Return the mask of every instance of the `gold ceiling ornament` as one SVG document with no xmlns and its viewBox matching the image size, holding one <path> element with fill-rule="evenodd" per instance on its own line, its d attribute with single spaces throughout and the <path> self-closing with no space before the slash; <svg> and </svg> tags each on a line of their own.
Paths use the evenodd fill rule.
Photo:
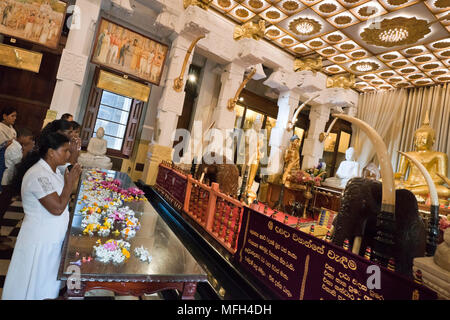
<svg viewBox="0 0 450 320">
<path fill-rule="evenodd" d="M 393 66 L 399 68 L 397 67 L 402 67 L 408 64 L 407 63 L 406 61 L 395 61 L 397 62 L 393 62 L 392 65 Z"/>
<path fill-rule="evenodd" d="M 241 18 L 245 18 L 249 16 L 249 11 L 245 10 L 247 9 L 240 8 L 235 11 L 236 15 Z"/>
<path fill-rule="evenodd" d="M 317 33 L 322 29 L 322 25 L 316 20 L 315 19 L 307 18 L 300 17 L 300 18 L 295 19 L 289 23 L 289 29 L 296 34 L 300 35 L 305 36 L 311 35 Z"/>
<path fill-rule="evenodd" d="M 362 0 L 345 0 L 343 1 L 349 4 L 353 4 L 358 2 Z"/>
<path fill-rule="evenodd" d="M 395 73 L 391 71 L 387 71 L 389 72 L 384 72 L 379 74 L 383 77 L 389 77 L 395 75 Z"/>
<path fill-rule="evenodd" d="M 416 80 L 424 77 L 423 75 L 419 74 L 414 74 L 416 75 L 412 75 L 408 77 L 408 78 L 412 80 Z"/>
<path fill-rule="evenodd" d="M 342 74 L 338 75 L 335 75 L 327 78 L 326 85 L 327 88 L 341 88 L 348 89 L 352 88 L 355 84 L 355 80 L 356 78 L 354 74 Z"/>
<path fill-rule="evenodd" d="M 275 37 L 280 35 L 282 33 L 279 30 L 275 29 L 271 29 L 269 30 L 268 30 L 266 34 L 271 37 Z"/>
<path fill-rule="evenodd" d="M 282 44 L 286 45 L 290 45 L 295 42 L 294 41 L 294 40 L 290 38 L 283 38 L 281 41 Z"/>
<path fill-rule="evenodd" d="M 321 52 L 326 55 L 330 55 L 336 53 L 336 50 L 335 49 L 327 48 L 329 49 L 325 49 Z"/>
<path fill-rule="evenodd" d="M 282 6 L 285 10 L 290 11 L 294 11 L 298 9 L 299 8 L 299 4 L 295 1 L 285 1 Z"/>
<path fill-rule="evenodd" d="M 363 51 L 355 51 L 351 53 L 351 56 L 355 58 L 360 58 L 365 56 L 367 54 Z"/>
<path fill-rule="evenodd" d="M 446 41 L 442 42 L 439 42 L 432 45 L 434 48 L 439 49 L 444 49 L 448 47 L 450 47 L 450 42 L 445 42 Z"/>
<path fill-rule="evenodd" d="M 306 51 L 307 51 L 307 49 L 303 47 L 297 47 L 293 50 L 298 53 L 302 53 Z"/>
<path fill-rule="evenodd" d="M 337 6 L 335 4 L 331 3 L 326 3 L 319 6 L 319 10 L 324 13 L 326 13 L 328 14 L 333 12 L 337 10 Z"/>
<path fill-rule="evenodd" d="M 303 71 L 307 71 L 305 70 L 311 71 L 315 74 L 321 71 L 323 67 L 322 57 L 318 57 L 316 58 L 296 58 L 294 62 L 294 71 L 296 72 Z"/>
<path fill-rule="evenodd" d="M 321 47 L 324 43 L 322 41 L 316 40 L 309 43 L 309 45 L 313 47 Z"/>
<path fill-rule="evenodd" d="M 382 58 L 388 60 L 392 60 L 398 58 L 398 55 L 394 54 L 386 54 L 382 56 Z"/>
<path fill-rule="evenodd" d="M 255 69 L 257 68 L 252 67 L 251 71 L 249 72 L 241 84 L 236 93 L 234 98 L 230 98 L 228 101 L 227 106 L 228 110 L 232 111 L 235 109 L 236 105 L 236 104 L 243 89 L 247 83 L 255 74 L 257 70 Z"/>
<path fill-rule="evenodd" d="M 402 46 L 400 45 L 414 44 L 426 35 L 431 32 L 431 30 L 426 20 L 418 19 L 414 17 L 410 18 L 401 17 L 397 17 L 392 19 L 384 19 L 379 23 L 380 27 L 375 29 L 369 27 L 364 29 L 360 36 L 366 43 L 378 46 L 387 47 Z"/>
<path fill-rule="evenodd" d="M 231 5 L 231 1 L 229 0 L 218 0 L 218 3 L 221 7 L 226 8 L 230 7 Z"/>
<path fill-rule="evenodd" d="M 355 48 L 355 45 L 350 43 L 344 43 L 346 44 L 342 44 L 340 47 L 341 49 L 346 50 L 350 50 Z"/>
<path fill-rule="evenodd" d="M 416 61 L 414 62 L 422 63 L 427 62 L 433 59 L 429 56 L 420 56 L 414 59 Z"/>
<path fill-rule="evenodd" d="M 257 9 L 263 8 L 264 4 L 262 1 L 258 0 L 251 0 L 248 2 L 251 7 Z"/>
<path fill-rule="evenodd" d="M 272 20 L 274 20 L 279 19 L 281 15 L 280 14 L 279 12 L 275 11 L 269 11 L 266 13 L 266 17 Z"/>
<path fill-rule="evenodd" d="M 333 42 L 338 42 L 342 40 L 344 38 L 340 35 L 336 34 L 332 35 L 331 35 L 327 37 L 328 41 Z"/>
<path fill-rule="evenodd" d="M 209 7 L 213 1 L 214 0 L 183 0 L 184 8 L 185 9 L 192 5 L 197 6 L 205 10 L 208 10 Z"/>
<path fill-rule="evenodd" d="M 360 8 L 358 11 L 359 15 L 363 17 L 369 17 L 377 13 L 378 12 L 378 8 L 373 6 L 367 6 Z"/>
<path fill-rule="evenodd" d="M 361 62 L 357 62 L 351 65 L 350 68 L 352 70 L 356 72 L 370 72 L 378 70 L 380 66 L 377 63 L 369 61 L 363 61 Z"/>
<path fill-rule="evenodd" d="M 206 37 L 206 35 L 202 35 L 202 36 L 197 37 L 191 44 L 186 53 L 185 57 L 180 74 L 180 76 L 175 79 L 174 78 L 173 90 L 177 92 L 181 92 L 183 88 L 184 82 L 184 76 L 189 58 L 194 48 L 198 42 L 200 40 Z"/>
<path fill-rule="evenodd" d="M 445 8 L 450 7 L 450 0 L 438 0 L 434 2 L 434 6 L 438 8 Z"/>
<path fill-rule="evenodd" d="M 345 25 L 352 22 L 352 18 L 349 16 L 339 16 L 334 19 L 335 23 L 339 24 L 340 25 Z"/>
<path fill-rule="evenodd" d="M 438 71 L 433 71 L 430 73 L 434 76 L 437 76 L 442 75 L 447 73 L 447 71 L 445 70 L 436 70 Z"/>
<path fill-rule="evenodd" d="M 412 49 L 407 49 L 405 52 L 408 54 L 412 55 L 416 55 L 423 52 L 425 50 L 418 48 L 410 48 Z"/>
<path fill-rule="evenodd" d="M 250 21 L 242 25 L 243 26 L 237 25 L 235 28 L 233 36 L 234 40 L 237 41 L 244 38 L 251 38 L 255 40 L 259 40 L 263 38 L 265 34 L 265 21 L 262 19 L 257 23 Z"/>
<path fill-rule="evenodd" d="M 408 2 L 408 0 L 390 0 L 386 1 L 389 2 L 387 3 L 393 6 L 398 6 L 404 4 Z"/>
</svg>

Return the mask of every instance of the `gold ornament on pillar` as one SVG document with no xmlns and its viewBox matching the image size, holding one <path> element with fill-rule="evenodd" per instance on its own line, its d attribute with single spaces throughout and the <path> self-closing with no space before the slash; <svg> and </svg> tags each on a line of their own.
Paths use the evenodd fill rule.
<svg viewBox="0 0 450 320">
<path fill-rule="evenodd" d="M 353 87 L 355 83 L 355 75 L 353 74 L 341 74 L 339 75 L 335 75 L 327 78 L 326 87 L 329 88 L 340 88 L 349 89 Z"/>
<path fill-rule="evenodd" d="M 264 37 L 265 33 L 265 21 L 262 19 L 257 23 L 250 21 L 242 25 L 243 26 L 238 25 L 236 26 L 234 31 L 233 38 L 235 41 L 240 40 L 244 38 L 251 38 L 255 40 L 260 40 Z"/>
<path fill-rule="evenodd" d="M 247 83 L 255 74 L 257 70 L 255 69 L 257 68 L 252 68 L 241 84 L 239 88 L 236 93 L 234 98 L 230 98 L 228 101 L 228 102 L 227 106 L 230 111 L 234 110 L 235 107 L 241 93 L 243 89 Z"/>
<path fill-rule="evenodd" d="M 294 70 L 295 72 L 308 70 L 313 72 L 315 74 L 321 71 L 323 66 L 322 57 L 317 57 L 319 58 L 296 58 L 294 62 Z"/>
<path fill-rule="evenodd" d="M 183 0 L 184 8 L 185 9 L 190 6 L 192 5 L 197 6 L 205 10 L 209 10 L 208 9 L 213 0 Z"/>
<path fill-rule="evenodd" d="M 423 164 L 430 174 L 434 183 L 435 183 L 440 203 L 447 206 L 450 195 L 450 189 L 444 186 L 445 180 L 440 177 L 446 176 L 448 168 L 448 157 L 445 153 L 431 150 L 435 141 L 435 130 L 430 126 L 429 115 L 429 110 L 427 110 L 424 122 L 420 128 L 415 131 L 414 138 L 414 143 L 415 151 L 406 152 L 406 154 L 411 155 L 419 160 Z M 428 196 L 428 186 L 423 176 L 417 167 L 411 165 L 410 161 L 405 156 L 400 157 L 399 172 L 395 173 L 396 185 L 397 188 L 404 188 L 409 190 L 416 195 L 426 199 Z M 409 173 L 407 180 L 403 180 L 408 169 Z"/>
<path fill-rule="evenodd" d="M 174 78 L 174 82 L 173 89 L 177 92 L 181 92 L 183 88 L 184 82 L 184 76 L 188 61 L 192 52 L 198 41 L 206 37 L 206 35 L 202 35 L 202 36 L 197 37 L 191 44 L 186 53 L 185 57 L 180 74 L 180 76 L 175 79 Z"/>
</svg>

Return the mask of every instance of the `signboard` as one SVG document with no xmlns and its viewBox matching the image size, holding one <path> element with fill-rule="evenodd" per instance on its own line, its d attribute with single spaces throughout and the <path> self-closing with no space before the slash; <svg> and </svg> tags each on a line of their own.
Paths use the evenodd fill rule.
<svg viewBox="0 0 450 320">
<path fill-rule="evenodd" d="M 235 260 L 244 270 L 251 274 L 281 299 L 302 300 L 423 300 L 436 299 L 436 293 L 425 287 L 403 276 L 372 263 L 364 258 L 277 221 L 272 219 L 249 208 L 245 208 L 243 218 Z"/>
</svg>

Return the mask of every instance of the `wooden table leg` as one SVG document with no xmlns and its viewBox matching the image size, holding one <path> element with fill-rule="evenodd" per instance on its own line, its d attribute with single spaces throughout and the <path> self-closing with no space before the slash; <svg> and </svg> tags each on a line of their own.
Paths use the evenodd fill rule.
<svg viewBox="0 0 450 320">
<path fill-rule="evenodd" d="M 195 282 L 185 282 L 184 285 L 182 294 L 181 299 L 184 300 L 193 300 L 195 299 L 194 296 L 196 292 L 197 287 L 197 283 Z"/>
</svg>

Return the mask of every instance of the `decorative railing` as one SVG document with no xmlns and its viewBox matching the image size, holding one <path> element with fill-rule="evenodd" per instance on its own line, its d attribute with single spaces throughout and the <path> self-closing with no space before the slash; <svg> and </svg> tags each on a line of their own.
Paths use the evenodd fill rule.
<svg viewBox="0 0 450 320">
<path fill-rule="evenodd" d="M 218 183 L 212 183 L 210 186 L 192 178 L 192 175 L 187 175 L 180 169 L 166 162 L 160 164 L 155 187 L 161 195 L 178 209 L 183 211 L 215 239 L 222 246 L 233 255 L 236 251 L 238 235 L 240 230 L 244 205 L 237 200 L 220 192 Z"/>
</svg>

